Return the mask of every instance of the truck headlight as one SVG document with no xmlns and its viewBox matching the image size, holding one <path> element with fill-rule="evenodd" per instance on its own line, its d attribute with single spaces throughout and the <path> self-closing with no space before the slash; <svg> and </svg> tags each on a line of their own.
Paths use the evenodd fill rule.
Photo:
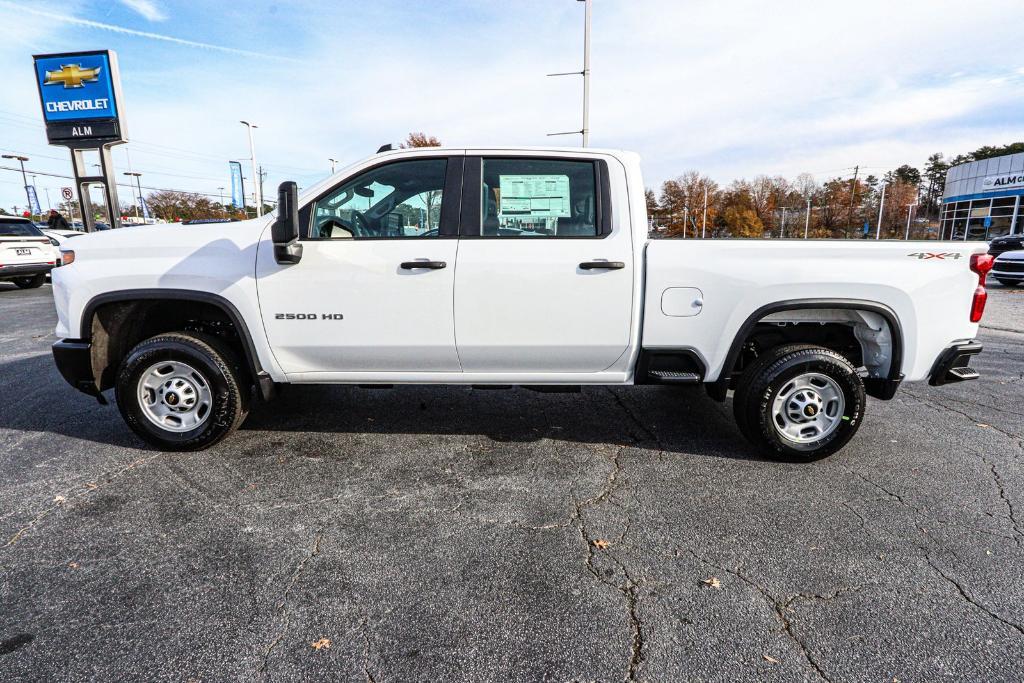
<svg viewBox="0 0 1024 683">
<path fill-rule="evenodd" d="M 69 265 L 73 263 L 75 259 L 75 252 L 72 250 L 65 250 L 61 252 L 62 260 L 62 265 L 65 266 Z"/>
</svg>

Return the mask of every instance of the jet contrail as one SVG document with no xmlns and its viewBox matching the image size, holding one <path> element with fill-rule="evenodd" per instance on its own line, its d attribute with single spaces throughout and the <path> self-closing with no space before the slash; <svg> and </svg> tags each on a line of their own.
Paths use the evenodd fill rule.
<svg viewBox="0 0 1024 683">
<path fill-rule="evenodd" d="M 5 0 L 0 0 L 0 6 L 46 18 L 54 21 L 157 40 L 185 46 L 216 51 L 243 56 L 292 62 L 299 62 L 296 59 L 196 41 L 145 31 L 138 30 L 76 17 L 63 15 L 21 6 Z"/>
</svg>

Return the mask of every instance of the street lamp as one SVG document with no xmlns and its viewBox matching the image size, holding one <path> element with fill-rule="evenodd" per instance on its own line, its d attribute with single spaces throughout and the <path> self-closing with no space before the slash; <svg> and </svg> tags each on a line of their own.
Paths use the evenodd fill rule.
<svg viewBox="0 0 1024 683">
<path fill-rule="evenodd" d="M 262 217 L 262 197 L 261 178 L 257 169 L 257 163 L 254 148 L 254 143 L 252 130 L 259 126 L 244 120 L 239 122 L 247 127 L 250 150 L 252 169 L 252 175 L 255 180 L 254 189 L 254 200 L 256 204 L 256 213 L 257 217 Z"/>
<path fill-rule="evenodd" d="M 219 192 L 220 196 L 220 203 L 223 208 L 224 205 L 224 197 L 223 192 L 225 188 L 223 187 L 218 187 Z"/>
<path fill-rule="evenodd" d="M 29 185 L 27 179 L 24 162 L 29 161 L 29 158 L 25 156 L 13 154 L 3 154 L 1 158 L 15 160 L 19 160 L 21 171 L 23 178 L 23 185 L 26 193 L 29 209 L 31 212 L 32 206 L 31 197 L 29 191 Z"/>
<path fill-rule="evenodd" d="M 879 208 L 878 221 L 876 229 L 876 240 L 880 240 L 880 234 L 882 222 L 887 183 L 883 181 L 882 186 Z"/>
<path fill-rule="evenodd" d="M 142 202 L 142 197 L 140 179 L 142 174 L 139 172 L 124 172 L 124 175 L 134 177 L 136 181 L 136 183 L 138 202 L 137 206 L 135 208 L 136 217 L 139 218 L 139 208 Z"/>
<path fill-rule="evenodd" d="M 911 222 L 911 218 L 913 210 L 918 204 L 915 202 L 907 205 L 908 212 L 907 219 L 906 229 L 905 240 L 909 240 L 909 235 Z"/>
<path fill-rule="evenodd" d="M 335 166 L 337 162 L 337 160 L 333 158 L 329 158 L 328 161 L 330 162 L 331 166 L 331 174 L 333 175 L 335 172 Z"/>
</svg>

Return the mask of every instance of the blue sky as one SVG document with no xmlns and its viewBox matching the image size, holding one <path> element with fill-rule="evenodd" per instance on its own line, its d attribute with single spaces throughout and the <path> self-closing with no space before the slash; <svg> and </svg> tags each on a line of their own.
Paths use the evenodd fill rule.
<svg viewBox="0 0 1024 683">
<path fill-rule="evenodd" d="M 119 53 L 131 144 L 116 149 L 116 164 L 143 172 L 144 185 L 212 193 L 229 186 L 227 160 L 249 157 L 242 118 L 257 122 L 257 155 L 268 171 L 267 194 L 284 178 L 308 185 L 327 174 L 330 156 L 349 163 L 417 129 L 453 145 L 578 144 L 578 137 L 548 138 L 545 133 L 579 128 L 581 84 L 577 78 L 545 78 L 546 73 L 581 67 L 583 5 L 572 0 L 466 1 L 270 1 L 73 0 L 0 1 L 0 70 L 0 150 L 28 155 L 39 172 L 69 173 L 66 150 L 46 145 L 31 67 L 32 53 L 108 48 Z M 1024 139 L 1019 123 L 1024 97 L 1024 60 L 1019 49 L 1024 4 L 1009 1 L 863 0 L 856 4 L 806 1 L 594 0 L 591 145 L 633 149 L 643 154 L 648 186 L 694 168 L 723 182 L 764 173 L 791 176 L 807 171 L 822 179 L 849 173 L 855 163 L 877 175 L 902 163 L 922 164 L 930 152 L 964 153 L 979 146 Z M 0 207 L 25 203 L 17 174 L 0 170 Z M 66 181 L 37 177 L 43 203 L 47 186 L 53 196 Z"/>
</svg>

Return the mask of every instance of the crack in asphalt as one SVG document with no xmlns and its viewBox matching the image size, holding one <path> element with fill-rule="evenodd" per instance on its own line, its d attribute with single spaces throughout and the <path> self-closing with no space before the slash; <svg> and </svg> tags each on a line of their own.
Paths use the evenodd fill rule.
<svg viewBox="0 0 1024 683">
<path fill-rule="evenodd" d="M 926 550 L 922 549 L 925 553 L 925 560 L 933 570 L 949 583 L 954 586 L 961 597 L 967 602 L 983 613 L 995 620 L 1009 627 L 1024 637 L 1024 627 L 1008 620 L 1002 617 L 977 601 L 971 596 L 961 583 L 957 581 L 943 571 L 932 559 Z"/>
<path fill-rule="evenodd" d="M 624 578 L 623 582 L 611 581 L 602 574 L 595 565 L 595 550 L 598 539 L 592 537 L 588 531 L 585 516 L 586 511 L 611 499 L 619 483 L 619 476 L 622 472 L 621 457 L 624 447 L 618 447 L 609 459 L 612 466 L 601 489 L 585 501 L 573 500 L 574 510 L 570 523 L 575 525 L 586 551 L 585 566 L 589 573 L 600 583 L 613 589 L 621 595 L 626 605 L 627 617 L 631 632 L 630 654 L 623 680 L 632 682 L 637 680 L 638 671 L 644 660 L 645 646 L 645 634 L 638 613 L 639 596 L 637 583 L 621 561 L 609 552 L 607 556 L 618 568 Z"/>
<path fill-rule="evenodd" d="M 276 637 L 268 645 L 263 655 L 261 663 L 255 673 L 262 673 L 266 671 L 271 653 L 283 639 L 286 635 L 290 627 L 290 616 L 287 609 L 290 594 L 308 562 L 319 554 L 324 531 L 322 527 L 315 532 L 312 546 L 309 552 L 298 564 L 287 584 L 280 600 L 277 605 L 277 612 L 283 621 L 283 627 Z"/>
<path fill-rule="evenodd" d="M 1012 540 L 1019 546 L 1021 541 L 1017 535 L 1005 535 L 974 526 L 964 524 L 930 515 L 924 510 L 907 502 L 902 496 L 876 482 L 857 471 L 848 467 L 844 467 L 847 471 L 875 488 L 892 500 L 897 502 L 920 517 L 944 526 L 950 526 L 1006 540 Z M 855 513 L 861 520 L 863 529 L 866 524 L 866 519 L 858 513 L 844 501 L 843 505 Z M 992 464 L 978 452 L 965 447 L 981 457 L 988 464 Z M 1011 508 L 1011 520 L 1017 533 L 1020 534 L 1013 517 Z"/>
<path fill-rule="evenodd" d="M 1016 434 L 1006 431 L 968 413 L 940 402 L 933 399 L 926 398 L 905 388 L 904 387 L 903 391 L 920 402 L 938 410 L 942 410 L 968 418 L 976 424 L 982 423 L 988 425 L 988 427 L 1012 440 L 1017 444 L 1018 448 L 1024 449 L 1024 439 L 1021 434 Z"/>
<path fill-rule="evenodd" d="M 805 643 L 797 636 L 793 629 L 792 620 L 784 613 L 791 608 L 792 603 L 798 599 L 817 600 L 828 602 L 834 599 L 843 593 L 860 590 L 861 586 L 853 587 L 844 587 L 827 596 L 799 593 L 791 596 L 783 601 L 776 598 L 765 588 L 742 572 L 738 565 L 734 570 L 719 564 L 699 555 L 690 548 L 686 551 L 699 561 L 735 577 L 756 591 L 771 608 L 774 615 L 782 627 L 783 631 L 789 639 L 799 650 L 807 663 L 817 676 L 828 683 L 832 683 L 832 680 L 819 663 L 811 654 Z"/>
<path fill-rule="evenodd" d="M 118 469 L 103 473 L 93 481 L 78 485 L 74 488 L 85 486 L 85 490 L 69 496 L 71 489 L 67 489 L 62 493 L 57 495 L 61 500 L 42 510 L 23 527 L 16 532 L 2 547 L 9 547 L 17 543 L 22 536 L 31 530 L 54 511 L 65 506 L 71 502 L 90 495 L 104 488 L 125 473 L 141 465 L 149 462 L 163 455 L 161 451 L 148 457 L 138 459 Z"/>
<path fill-rule="evenodd" d="M 1020 547 L 1022 534 L 1017 521 L 1014 506 L 1007 495 L 1000 475 L 995 464 L 983 456 L 981 456 L 983 461 L 987 463 L 989 466 L 1000 497 L 1006 507 L 1008 516 L 1014 532 L 1013 540 Z"/>
<path fill-rule="evenodd" d="M 620 395 L 613 390 L 611 386 L 605 386 L 606 391 L 613 397 L 615 402 L 630 419 L 631 422 L 645 435 L 647 440 L 654 443 L 658 447 L 659 451 L 663 451 L 667 450 L 656 433 L 643 423 L 632 409 Z M 639 446 L 643 440 L 633 433 L 632 437 L 635 444 Z"/>
<path fill-rule="evenodd" d="M 369 667 L 370 645 L 369 635 L 366 630 L 368 619 L 365 615 L 360 624 L 360 632 L 364 642 L 362 664 L 362 670 L 365 677 L 366 683 L 377 683 Z"/>
</svg>

